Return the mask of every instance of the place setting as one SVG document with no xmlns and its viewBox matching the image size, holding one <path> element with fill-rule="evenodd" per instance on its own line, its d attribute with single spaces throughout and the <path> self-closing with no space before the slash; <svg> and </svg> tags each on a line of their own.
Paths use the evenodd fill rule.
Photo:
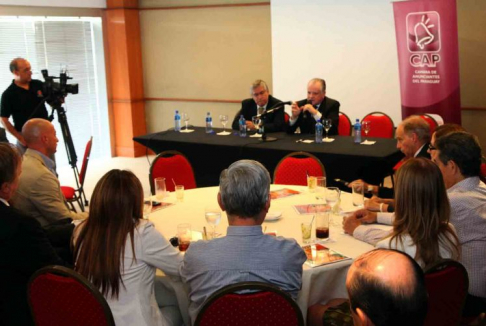
<svg viewBox="0 0 486 326">
<path fill-rule="evenodd" d="M 223 126 L 223 131 L 220 132 L 215 135 L 222 136 L 226 136 L 231 135 L 231 132 L 226 131 L 226 125 L 228 121 L 228 115 L 227 115 L 221 114 L 223 115 L 219 115 L 219 119 L 221 123 Z"/>
</svg>

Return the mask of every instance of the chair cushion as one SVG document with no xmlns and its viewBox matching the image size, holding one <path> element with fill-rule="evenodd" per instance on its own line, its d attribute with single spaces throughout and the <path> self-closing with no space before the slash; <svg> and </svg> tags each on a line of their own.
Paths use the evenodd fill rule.
<svg viewBox="0 0 486 326">
<path fill-rule="evenodd" d="M 275 173 L 275 177 L 274 184 L 300 185 L 305 186 L 307 185 L 307 175 L 312 176 L 323 176 L 324 172 L 321 167 L 319 163 L 314 158 L 308 157 L 302 158 L 292 157 L 288 157 L 279 164 Z"/>
<path fill-rule="evenodd" d="M 73 200 L 75 196 L 75 189 L 71 187 L 67 186 L 61 186 L 61 190 L 65 198 L 69 201 L 69 200 Z"/>
<path fill-rule="evenodd" d="M 184 189 L 192 189 L 196 188 L 196 184 L 192 167 L 188 160 L 184 156 L 180 155 L 174 155 L 170 157 L 159 157 L 153 166 L 152 171 L 152 178 L 162 177 L 166 178 L 166 187 L 167 191 L 175 191 L 174 182 L 179 185 L 184 185 Z"/>
</svg>

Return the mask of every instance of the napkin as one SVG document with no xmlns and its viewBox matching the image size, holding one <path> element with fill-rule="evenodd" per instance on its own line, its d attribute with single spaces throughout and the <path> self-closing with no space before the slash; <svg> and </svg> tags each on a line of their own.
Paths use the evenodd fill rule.
<svg viewBox="0 0 486 326">
<path fill-rule="evenodd" d="M 190 133 L 195 131 L 192 129 L 183 129 L 179 131 L 182 133 Z"/>
<path fill-rule="evenodd" d="M 372 145 L 376 143 L 376 141 L 372 141 L 366 140 L 362 142 L 361 141 L 361 145 Z"/>
<path fill-rule="evenodd" d="M 222 131 L 222 132 L 217 133 L 217 135 L 222 136 L 230 135 L 231 133 L 226 131 Z"/>
<path fill-rule="evenodd" d="M 260 134 L 256 133 L 250 136 L 248 137 L 253 138 L 260 138 L 263 136 Z"/>
<path fill-rule="evenodd" d="M 330 138 L 323 138 L 322 141 L 325 142 L 332 142 L 336 139 Z"/>
</svg>

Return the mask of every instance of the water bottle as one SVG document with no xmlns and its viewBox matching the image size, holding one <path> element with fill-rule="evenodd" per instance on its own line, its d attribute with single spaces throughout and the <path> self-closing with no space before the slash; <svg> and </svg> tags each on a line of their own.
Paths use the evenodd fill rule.
<svg viewBox="0 0 486 326">
<path fill-rule="evenodd" d="M 178 110 L 175 111 L 175 116 L 174 121 L 175 119 L 174 131 L 179 132 L 181 131 L 181 117 Z"/>
<path fill-rule="evenodd" d="M 360 119 L 356 119 L 356 123 L 354 125 L 354 143 L 361 143 L 361 124 L 359 120 Z"/>
<path fill-rule="evenodd" d="M 208 113 L 207 111 L 206 122 L 206 133 L 211 133 L 213 132 L 212 125 L 212 118 L 209 111 Z"/>
<path fill-rule="evenodd" d="M 246 137 L 247 133 L 246 121 L 243 115 L 241 115 L 239 121 L 239 133 L 240 137 Z"/>
<path fill-rule="evenodd" d="M 319 119 L 317 121 L 315 127 L 315 142 L 318 143 L 322 143 L 323 141 L 323 126 Z"/>
</svg>

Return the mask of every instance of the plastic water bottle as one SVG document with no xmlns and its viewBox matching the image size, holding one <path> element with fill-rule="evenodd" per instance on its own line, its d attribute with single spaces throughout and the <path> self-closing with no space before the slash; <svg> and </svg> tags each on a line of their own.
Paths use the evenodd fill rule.
<svg viewBox="0 0 486 326">
<path fill-rule="evenodd" d="M 211 133 L 213 132 L 212 125 L 212 118 L 209 111 L 208 113 L 207 111 L 206 122 L 206 133 Z"/>
<path fill-rule="evenodd" d="M 315 142 L 318 143 L 322 143 L 323 141 L 323 126 L 322 124 L 318 119 L 315 126 Z"/>
<path fill-rule="evenodd" d="M 181 131 L 181 117 L 178 110 L 176 110 L 175 113 L 175 117 L 174 119 L 175 123 L 174 127 L 174 131 L 179 132 Z"/>
<path fill-rule="evenodd" d="M 245 137 L 247 136 L 247 132 L 246 121 L 243 115 L 241 115 L 239 121 L 239 133 L 240 137 Z"/>
<path fill-rule="evenodd" d="M 357 143 L 361 143 L 361 124 L 359 120 L 360 119 L 356 119 L 356 123 L 354 125 L 354 142 Z"/>
</svg>

